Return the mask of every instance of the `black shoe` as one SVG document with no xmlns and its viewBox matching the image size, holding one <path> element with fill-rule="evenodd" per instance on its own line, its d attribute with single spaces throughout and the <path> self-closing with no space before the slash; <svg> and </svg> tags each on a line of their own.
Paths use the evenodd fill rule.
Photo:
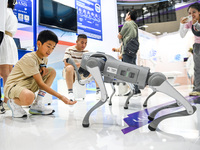
<svg viewBox="0 0 200 150">
<path fill-rule="evenodd" d="M 139 90 L 135 91 L 135 92 L 133 96 L 141 96 L 141 92 L 142 91 Z"/>
<path fill-rule="evenodd" d="M 0 100 L 0 114 L 2 114 L 6 112 L 3 106 L 3 102 L 4 101 Z"/>
</svg>

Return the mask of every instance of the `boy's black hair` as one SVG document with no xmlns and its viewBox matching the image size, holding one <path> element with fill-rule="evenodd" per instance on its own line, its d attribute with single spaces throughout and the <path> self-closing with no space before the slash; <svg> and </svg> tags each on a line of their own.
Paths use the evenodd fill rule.
<svg viewBox="0 0 200 150">
<path fill-rule="evenodd" d="M 197 2 L 192 4 L 188 7 L 187 11 L 189 11 L 190 8 L 197 9 L 200 13 L 200 4 Z"/>
<path fill-rule="evenodd" d="M 131 18 L 131 20 L 136 21 L 137 17 L 137 11 L 135 10 L 130 10 L 128 11 Z"/>
<path fill-rule="evenodd" d="M 7 7 L 13 9 L 14 9 L 15 6 L 16 0 L 8 0 L 8 4 Z"/>
<path fill-rule="evenodd" d="M 58 39 L 57 35 L 53 32 L 49 30 L 44 30 L 39 33 L 37 41 L 39 41 L 43 44 L 49 40 L 53 41 L 57 44 L 58 43 Z"/>
<path fill-rule="evenodd" d="M 83 34 L 79 34 L 77 38 L 78 41 L 81 37 L 82 38 L 87 39 L 87 35 Z"/>
</svg>

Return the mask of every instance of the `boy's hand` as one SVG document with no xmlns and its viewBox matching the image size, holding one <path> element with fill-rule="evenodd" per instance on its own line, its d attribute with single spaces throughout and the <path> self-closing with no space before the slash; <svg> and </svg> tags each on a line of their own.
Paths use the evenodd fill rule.
<svg viewBox="0 0 200 150">
<path fill-rule="evenodd" d="M 120 49 L 118 48 L 112 48 L 112 51 L 115 52 L 120 52 Z"/>
<path fill-rule="evenodd" d="M 64 96 L 62 96 L 61 99 L 64 103 L 69 105 L 73 105 L 78 102 L 76 101 L 71 101 L 67 98 Z"/>
<path fill-rule="evenodd" d="M 117 52 L 116 48 L 112 48 L 113 53 L 114 52 Z"/>
<path fill-rule="evenodd" d="M 122 55 L 121 53 L 118 57 L 119 61 L 120 60 L 122 59 Z"/>
<path fill-rule="evenodd" d="M 42 77 L 48 74 L 48 69 L 45 67 L 41 67 L 40 69 L 40 73 Z"/>
<path fill-rule="evenodd" d="M 79 69 L 81 65 L 81 63 L 76 63 L 76 65 Z"/>
</svg>

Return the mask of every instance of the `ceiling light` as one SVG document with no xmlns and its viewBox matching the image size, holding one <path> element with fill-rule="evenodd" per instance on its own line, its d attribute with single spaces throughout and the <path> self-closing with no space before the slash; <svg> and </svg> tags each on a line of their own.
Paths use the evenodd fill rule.
<svg viewBox="0 0 200 150">
<path fill-rule="evenodd" d="M 145 5 L 142 9 L 143 9 L 144 12 L 145 10 L 146 12 L 147 8 Z"/>
<path fill-rule="evenodd" d="M 152 34 L 160 35 L 162 33 L 160 32 L 156 31 L 158 32 L 152 32 Z"/>
<path fill-rule="evenodd" d="M 143 25 L 142 27 L 147 28 L 148 26 L 147 25 Z"/>
<path fill-rule="evenodd" d="M 122 12 L 120 15 L 122 19 L 125 15 L 123 12 Z"/>
<path fill-rule="evenodd" d="M 137 28 L 140 28 L 138 29 L 143 28 L 147 28 L 149 26 L 145 25 L 144 25 Z"/>
<path fill-rule="evenodd" d="M 148 11 L 148 9 L 145 4 L 142 6 L 143 13 L 147 13 Z"/>
</svg>

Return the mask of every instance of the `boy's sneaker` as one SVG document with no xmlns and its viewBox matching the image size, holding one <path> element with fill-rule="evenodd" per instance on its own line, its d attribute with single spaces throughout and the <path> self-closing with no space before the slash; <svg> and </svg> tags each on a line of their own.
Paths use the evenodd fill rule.
<svg viewBox="0 0 200 150">
<path fill-rule="evenodd" d="M 189 96 L 200 96 L 200 92 L 198 91 L 191 91 L 193 92 L 189 93 Z"/>
<path fill-rule="evenodd" d="M 3 101 L 3 106 L 5 110 L 10 110 L 10 109 L 7 104 L 8 103 L 4 103 Z"/>
<path fill-rule="evenodd" d="M 74 101 L 74 95 L 71 91 L 69 94 L 68 92 L 68 98 L 70 101 Z"/>
<path fill-rule="evenodd" d="M 3 102 L 4 101 L 0 100 L 0 114 L 2 114 L 6 112 L 3 106 Z"/>
<path fill-rule="evenodd" d="M 13 99 L 9 99 L 7 102 L 8 107 L 9 107 L 12 112 L 12 116 L 15 118 L 18 118 L 27 117 L 27 114 L 25 110 L 19 105 L 15 104 Z"/>
<path fill-rule="evenodd" d="M 41 103 L 42 104 L 34 103 L 33 103 L 30 108 L 29 111 L 30 114 L 37 115 L 50 115 L 54 113 L 55 111 L 51 108 L 47 106 L 45 106 Z"/>
</svg>

